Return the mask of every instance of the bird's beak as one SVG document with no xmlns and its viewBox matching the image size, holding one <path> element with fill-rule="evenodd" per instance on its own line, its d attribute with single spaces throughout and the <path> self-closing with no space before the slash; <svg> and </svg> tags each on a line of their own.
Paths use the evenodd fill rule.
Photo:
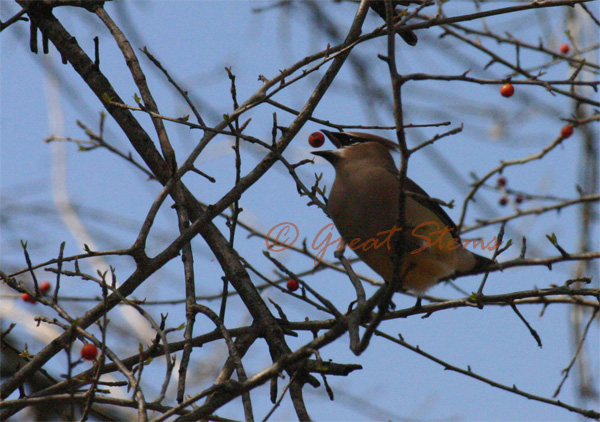
<svg viewBox="0 0 600 422">
<path fill-rule="evenodd" d="M 325 130 L 322 129 L 321 132 L 325 134 L 328 138 L 337 148 L 341 148 L 345 145 L 345 141 L 344 143 L 346 137 L 340 132 L 333 132 Z"/>
<path fill-rule="evenodd" d="M 326 150 L 322 150 L 324 151 L 312 151 L 311 153 L 314 155 L 319 156 L 326 159 L 328 161 L 333 164 L 334 161 L 338 158 L 336 152 L 337 151 Z"/>
</svg>

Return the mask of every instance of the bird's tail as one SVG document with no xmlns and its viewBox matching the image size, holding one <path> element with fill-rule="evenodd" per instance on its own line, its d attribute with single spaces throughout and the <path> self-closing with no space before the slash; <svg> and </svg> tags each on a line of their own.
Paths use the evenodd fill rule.
<svg viewBox="0 0 600 422">
<path fill-rule="evenodd" d="M 477 254 L 473 253 L 474 256 L 476 260 L 476 262 L 472 270 L 475 271 L 481 270 L 495 263 L 495 261 L 493 260 Z"/>
</svg>

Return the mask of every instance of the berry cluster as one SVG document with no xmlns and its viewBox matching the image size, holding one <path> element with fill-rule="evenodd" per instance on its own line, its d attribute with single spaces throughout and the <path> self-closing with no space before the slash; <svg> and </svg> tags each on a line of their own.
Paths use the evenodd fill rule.
<svg viewBox="0 0 600 422">
<path fill-rule="evenodd" d="M 506 83 L 501 87 L 500 92 L 501 95 L 507 98 L 512 97 L 515 91 L 515 90 L 514 86 L 510 83 Z M 564 43 L 559 46 L 559 51 L 563 54 L 568 54 L 570 50 L 570 46 L 568 44 Z"/>
<path fill-rule="evenodd" d="M 504 195 L 499 199 L 499 206 L 506 206 L 509 202 L 509 192 L 505 189 L 506 183 L 507 185 L 507 180 L 504 176 L 500 176 L 497 181 L 497 188 L 502 191 L 503 191 Z M 517 204 L 522 204 L 525 199 L 522 194 L 516 194 L 513 201 Z"/>
<path fill-rule="evenodd" d="M 39 286 L 39 289 L 43 295 L 50 291 L 51 287 L 51 283 L 47 281 L 43 281 Z M 21 295 L 21 299 L 25 302 L 33 304 L 37 303 L 36 302 L 35 298 L 31 297 L 28 293 L 22 293 Z"/>
</svg>

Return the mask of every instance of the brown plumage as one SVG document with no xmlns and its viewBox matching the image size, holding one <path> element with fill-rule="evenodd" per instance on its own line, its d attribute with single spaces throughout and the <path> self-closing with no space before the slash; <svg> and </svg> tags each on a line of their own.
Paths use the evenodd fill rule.
<svg viewBox="0 0 600 422">
<path fill-rule="evenodd" d="M 328 160 L 335 167 L 336 175 L 329 197 L 327 208 L 329 214 L 344 240 L 362 260 L 387 281 L 392 279 L 394 266 L 393 256 L 396 239 L 400 236 L 407 252 L 404 258 L 401 274 L 404 288 L 423 292 L 442 278 L 453 274 L 457 271 L 467 271 L 488 265 L 493 261 L 468 251 L 459 245 L 461 241 L 454 223 L 438 203 L 428 199 L 428 194 L 409 178 L 405 179 L 405 207 L 404 226 L 400 231 L 391 232 L 397 225 L 399 201 L 399 174 L 390 151 L 397 147 L 393 142 L 375 135 L 355 132 L 335 133 L 322 130 L 338 149 L 331 151 L 316 151 L 312 153 Z"/>
</svg>

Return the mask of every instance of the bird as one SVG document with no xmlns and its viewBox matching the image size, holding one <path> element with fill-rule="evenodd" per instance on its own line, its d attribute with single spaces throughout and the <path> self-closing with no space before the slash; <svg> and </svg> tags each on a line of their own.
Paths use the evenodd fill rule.
<svg viewBox="0 0 600 422">
<path fill-rule="evenodd" d="M 388 283 L 392 281 L 394 270 L 394 257 L 398 235 L 403 246 L 402 266 L 400 272 L 401 290 L 409 290 L 421 295 L 440 280 L 456 273 L 482 269 L 495 261 L 474 253 L 464 248 L 455 224 L 442 207 L 412 180 L 406 177 L 404 181 L 404 216 L 403 227 L 396 227 L 399 215 L 400 175 L 391 153 L 398 150 L 398 145 L 387 139 L 373 134 L 358 132 L 333 132 L 321 130 L 338 149 L 332 150 L 318 150 L 311 153 L 327 160 L 335 168 L 335 178 L 327 201 L 326 210 L 344 241 L 361 259 Z"/>
</svg>

